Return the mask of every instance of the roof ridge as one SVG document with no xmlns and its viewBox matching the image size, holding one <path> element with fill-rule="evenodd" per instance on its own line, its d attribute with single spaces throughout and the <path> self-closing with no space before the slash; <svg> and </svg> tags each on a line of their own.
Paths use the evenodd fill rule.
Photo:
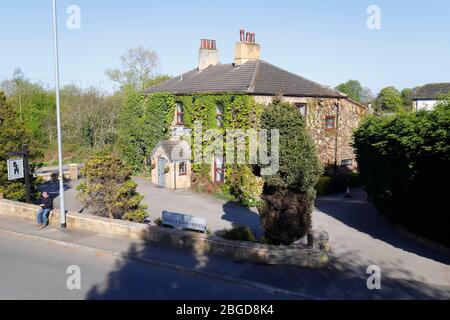
<svg viewBox="0 0 450 320">
<path fill-rule="evenodd" d="M 344 94 L 339 91 L 326 86 L 309 79 L 308 79 L 297 74 L 287 70 L 279 67 L 268 62 L 264 60 L 258 60 L 277 69 L 290 74 L 297 77 L 302 79 L 302 80 L 310 82 L 324 89 L 329 90 L 336 93 L 340 95 L 344 98 L 347 98 L 348 96 Z"/>
</svg>

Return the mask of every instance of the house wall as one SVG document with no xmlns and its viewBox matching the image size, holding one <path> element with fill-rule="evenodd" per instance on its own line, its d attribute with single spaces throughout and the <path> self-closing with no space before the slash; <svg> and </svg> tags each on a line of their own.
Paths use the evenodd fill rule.
<svg viewBox="0 0 450 320">
<path fill-rule="evenodd" d="M 307 126 L 315 142 L 316 150 L 323 165 L 327 167 L 334 166 L 335 162 L 340 165 L 342 160 L 351 159 L 352 163 L 350 169 L 356 169 L 356 163 L 354 150 L 352 146 L 353 140 L 353 135 L 367 109 L 358 104 L 346 99 L 318 98 L 290 97 L 283 97 L 283 101 L 290 103 L 307 103 L 307 109 L 306 113 L 307 121 Z M 325 128 L 325 121 L 327 116 L 335 116 L 335 129 L 330 130 Z M 267 96 L 255 96 L 255 101 L 262 104 L 267 105 L 273 101 L 273 97 Z M 336 157 L 336 144 L 337 146 L 337 160 Z M 339 113 L 337 106 L 339 102 Z"/>
<path fill-rule="evenodd" d="M 191 164 L 188 160 L 187 165 L 187 175 L 179 175 L 179 163 L 173 163 L 168 160 L 163 151 L 160 147 L 155 153 L 151 160 L 152 164 L 156 167 L 151 171 L 151 180 L 153 184 L 158 185 L 158 159 L 161 157 L 167 160 L 166 166 L 169 167 L 169 172 L 165 174 L 165 187 L 169 189 L 175 189 L 190 188 L 191 184 Z"/>
<path fill-rule="evenodd" d="M 179 163 L 175 163 L 175 172 L 177 173 L 176 182 L 176 188 L 179 189 L 186 188 L 190 188 L 191 186 L 191 168 L 192 166 L 190 162 L 188 160 L 187 162 L 187 174 L 185 175 L 179 175 Z"/>
<path fill-rule="evenodd" d="M 416 111 L 423 110 L 433 110 L 434 108 L 438 103 L 438 101 L 436 100 L 415 100 L 414 103 L 414 108 Z"/>
</svg>

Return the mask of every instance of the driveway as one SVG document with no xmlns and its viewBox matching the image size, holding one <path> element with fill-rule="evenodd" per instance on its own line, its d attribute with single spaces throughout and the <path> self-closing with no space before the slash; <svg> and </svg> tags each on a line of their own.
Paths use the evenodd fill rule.
<svg viewBox="0 0 450 320">
<path fill-rule="evenodd" d="M 329 284 L 327 278 L 334 274 L 345 275 L 341 281 L 358 278 L 357 282 L 365 287 L 366 272 L 367 266 L 374 265 L 380 266 L 385 290 L 391 290 L 394 297 L 399 283 L 404 283 L 403 291 L 413 291 L 431 296 L 436 294 L 450 298 L 450 257 L 442 253 L 423 245 L 400 234 L 393 225 L 378 215 L 373 205 L 365 200 L 365 194 L 359 190 L 355 190 L 351 199 L 346 199 L 343 194 L 317 198 L 313 219 L 314 228 L 324 228 L 330 235 L 332 270 L 324 271 L 321 282 Z M 208 228 L 213 232 L 230 227 L 234 224 L 242 224 L 250 226 L 258 236 L 262 234 L 256 209 L 249 209 L 186 190 L 170 190 L 158 188 L 143 178 L 134 178 L 139 185 L 138 191 L 145 196 L 144 203 L 148 205 L 151 217 L 156 218 L 161 216 L 161 211 L 165 210 L 193 215 L 206 218 L 208 222 Z M 68 184 L 65 194 L 68 210 L 81 211 L 83 207 L 75 198 L 74 184 Z M 49 189 L 57 194 L 57 184 L 47 184 L 42 188 Z M 336 289 L 344 287 L 352 287 L 344 284 L 336 284 Z M 302 278 L 304 286 L 309 286 L 307 279 Z M 347 296 L 346 292 L 340 292 L 341 296 Z M 352 296 L 352 292 L 348 292 L 348 296 Z"/>
</svg>

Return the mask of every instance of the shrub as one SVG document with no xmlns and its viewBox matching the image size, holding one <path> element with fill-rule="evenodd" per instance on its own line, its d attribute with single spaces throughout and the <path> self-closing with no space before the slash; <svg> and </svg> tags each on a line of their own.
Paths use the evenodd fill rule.
<svg viewBox="0 0 450 320">
<path fill-rule="evenodd" d="M 264 180 L 260 177 L 255 176 L 252 171 L 248 166 L 243 165 L 238 168 L 235 174 L 233 174 L 227 183 L 229 186 L 229 190 L 230 194 L 234 196 L 239 202 L 241 204 L 248 207 L 256 206 L 259 203 L 263 188 Z"/>
<path fill-rule="evenodd" d="M 26 127 L 26 125 L 19 115 L 14 109 L 13 105 L 7 101 L 5 95 L 0 90 L 0 193 L 4 198 L 16 201 L 26 201 L 25 179 L 21 179 L 9 181 L 7 173 L 7 165 L 8 153 L 20 151 L 25 143 L 30 145 L 30 154 L 29 158 L 31 170 L 37 166 L 38 160 L 43 156 L 33 144 L 32 133 Z M 36 178 L 30 176 L 32 196 L 37 197 L 38 193 L 37 186 L 39 182 Z"/>
<path fill-rule="evenodd" d="M 369 117 L 360 126 L 355 135 L 355 145 L 359 169 L 362 181 L 371 199 L 382 214 L 417 233 L 450 246 L 450 206 L 448 200 L 450 196 L 448 185 L 450 178 L 450 97 L 433 111 L 399 114 L 394 117 L 386 118 Z"/>
<path fill-rule="evenodd" d="M 293 105 L 287 103 L 279 102 L 267 107 L 261 117 L 261 124 L 263 129 L 278 129 L 280 134 L 279 149 L 279 171 L 271 176 L 264 176 L 265 183 L 262 197 L 263 203 L 258 207 L 261 218 L 261 224 L 265 231 L 265 237 L 273 244 L 290 244 L 308 233 L 311 229 L 311 217 L 313 204 L 316 193 L 314 188 L 323 170 L 315 151 L 314 142 L 307 131 L 305 122 Z"/>
<path fill-rule="evenodd" d="M 159 217 L 155 219 L 154 220 L 154 224 L 157 226 L 161 227 L 163 226 L 163 222 L 161 218 Z"/>
<path fill-rule="evenodd" d="M 346 191 L 347 187 L 354 188 L 361 187 L 360 177 L 358 173 L 352 173 L 348 174 L 339 174 L 331 176 L 324 176 L 320 177 L 316 186 L 315 185 L 315 189 L 318 195 L 324 195 L 342 192 Z"/>
<path fill-rule="evenodd" d="M 78 196 L 87 208 L 93 208 L 96 215 L 117 219 L 122 219 L 142 223 L 146 216 L 145 210 L 147 207 L 140 204 L 143 198 L 136 190 L 137 184 L 131 178 L 131 170 L 123 164 L 121 160 L 114 156 L 110 155 L 99 155 L 91 157 L 86 163 L 84 167 L 81 171 L 87 182 L 78 185 L 77 189 L 79 192 Z"/>
<path fill-rule="evenodd" d="M 245 226 L 236 226 L 229 230 L 226 230 L 224 234 L 224 238 L 229 240 L 244 241 L 252 242 L 256 242 L 255 235 L 254 237 L 253 233 L 249 227 Z"/>
</svg>

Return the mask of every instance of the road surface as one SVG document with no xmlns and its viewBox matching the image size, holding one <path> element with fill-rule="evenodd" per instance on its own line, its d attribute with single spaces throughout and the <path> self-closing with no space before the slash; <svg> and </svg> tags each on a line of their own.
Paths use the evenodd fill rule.
<svg viewBox="0 0 450 320">
<path fill-rule="evenodd" d="M 138 262 L 122 259 L 100 252 L 96 252 L 37 241 L 0 233 L 0 299 L 35 299 L 39 300 L 82 299 L 232 299 L 292 299 L 292 296 L 275 294 L 259 289 L 183 273 Z M 67 286 L 67 279 L 72 276 L 74 271 L 68 274 L 66 269 L 73 264 L 80 267 L 81 290 L 69 290 Z M 77 283 L 72 279 L 69 283 L 73 284 Z"/>
<path fill-rule="evenodd" d="M 66 229 L 62 230 L 52 227 L 40 231 L 31 221 L 0 217 L 0 299 L 17 299 L 21 298 L 40 299 L 105 299 L 128 298 L 177 299 L 385 299 L 450 299 L 449 264 L 406 252 L 401 253 L 394 248 L 385 248 L 388 258 L 394 251 L 399 255 L 391 261 L 397 262 L 397 266 L 389 266 L 382 252 L 373 251 L 366 254 L 376 261 L 369 261 L 361 254 L 356 254 L 362 247 L 354 243 L 355 251 L 346 253 L 339 246 L 331 255 L 330 264 L 323 268 L 303 268 L 283 266 L 270 266 L 245 262 L 237 262 L 224 257 L 208 255 L 201 252 L 170 248 L 130 238 L 107 236 L 86 231 Z M 82 291 L 65 290 L 66 268 L 71 265 L 79 265 L 82 273 Z M 366 272 L 368 265 L 374 263 L 381 267 L 381 290 L 368 290 L 366 283 L 368 276 Z M 340 224 L 335 222 L 337 226 L 333 238 L 340 244 Z M 417 261 L 412 266 L 401 262 L 411 254 L 410 261 Z M 372 240 L 375 246 L 378 240 Z"/>
</svg>

